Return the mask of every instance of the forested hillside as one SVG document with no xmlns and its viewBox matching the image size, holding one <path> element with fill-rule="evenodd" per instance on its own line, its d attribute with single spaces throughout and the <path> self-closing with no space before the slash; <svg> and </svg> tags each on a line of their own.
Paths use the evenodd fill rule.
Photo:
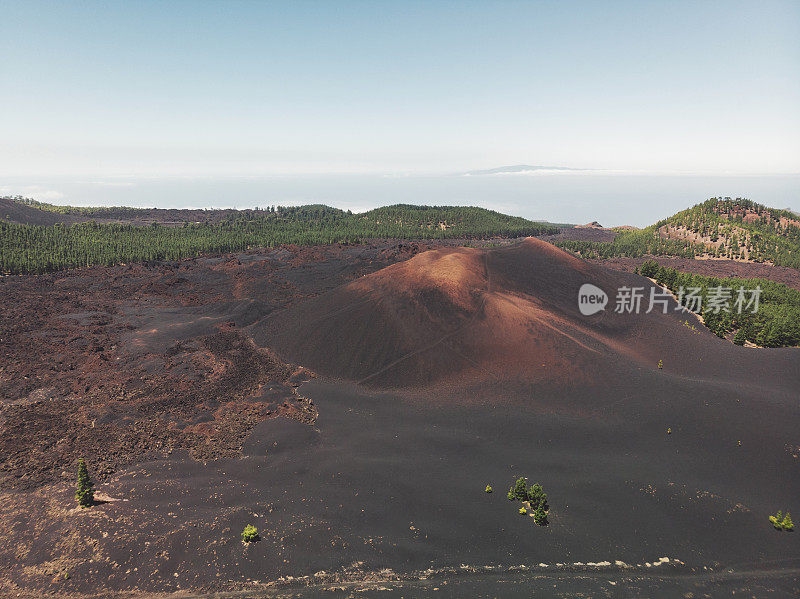
<svg viewBox="0 0 800 599">
<path fill-rule="evenodd" d="M 157 222 L 171 226 L 179 225 L 185 222 L 200 223 L 204 222 L 215 223 L 231 217 L 263 214 L 265 210 L 253 209 L 240 210 L 232 209 L 147 208 L 139 208 L 120 206 L 103 206 L 83 207 L 54 205 L 19 196 L 13 197 L 0 197 L 0 218 L 13 223 L 46 225 L 61 222 L 68 224 L 93 221 L 100 223 L 113 223 L 142 225 Z"/>
<path fill-rule="evenodd" d="M 126 224 L 100 224 L 93 222 L 44 226 L 10 223 L 0 219 L 0 272 L 13 274 L 36 273 L 83 266 L 177 259 L 287 244 L 323 244 L 341 242 L 355 243 L 378 238 L 408 239 L 481 238 L 498 236 L 513 237 L 554 233 L 554 227 L 480 208 L 468 207 L 395 205 L 357 214 L 319 205 L 286 208 L 280 207 L 256 211 L 232 212 L 217 222 L 185 222 L 180 226 L 164 226 L 157 223 L 145 227 Z"/>
<path fill-rule="evenodd" d="M 121 216 L 125 215 L 132 216 L 138 214 L 147 213 L 150 209 L 145 208 L 123 207 L 108 207 L 104 206 L 94 207 L 85 207 L 62 205 L 55 205 L 20 196 L 2 198 L 8 200 L 12 200 L 19 204 L 47 212 L 65 215 L 80 215 L 92 217 L 102 217 L 110 215 L 117 216 Z"/>
<path fill-rule="evenodd" d="M 586 257 L 606 258 L 616 256 L 668 255 L 682 257 L 711 257 L 753 261 L 800 268 L 800 218 L 792 212 L 768 208 L 745 199 L 713 198 L 705 202 L 683 211 L 642 230 L 620 231 L 612 242 L 560 241 L 557 245 Z"/>
<path fill-rule="evenodd" d="M 721 337 L 734 333 L 733 342 L 740 345 L 749 342 L 764 347 L 800 346 L 800 292 L 779 283 L 763 279 L 717 278 L 682 272 L 672 268 L 661 266 L 654 261 L 647 261 L 642 266 L 639 273 L 655 280 L 675 293 L 684 307 L 699 314 L 708 328 Z M 712 295 L 719 299 L 719 308 L 713 306 Z M 758 288 L 757 307 L 752 293 Z M 697 297 L 702 298 L 700 302 L 695 301 Z"/>
</svg>

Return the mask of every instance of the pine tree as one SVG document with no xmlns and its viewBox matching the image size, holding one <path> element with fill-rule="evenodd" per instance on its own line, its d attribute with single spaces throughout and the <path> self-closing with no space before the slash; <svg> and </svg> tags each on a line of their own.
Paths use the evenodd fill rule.
<svg viewBox="0 0 800 599">
<path fill-rule="evenodd" d="M 545 501 L 540 501 L 538 506 L 534 512 L 533 516 L 535 524 L 543 526 L 547 524 L 547 514 L 545 510 Z"/>
<path fill-rule="evenodd" d="M 543 488 L 539 483 L 535 483 L 530 489 L 528 495 L 528 499 L 533 510 L 535 510 L 539 505 L 544 495 Z"/>
<path fill-rule="evenodd" d="M 526 482 L 526 478 L 519 478 L 514 485 L 511 490 L 513 494 L 515 499 L 520 501 L 524 501 L 528 499 L 528 495 Z"/>
<path fill-rule="evenodd" d="M 94 485 L 89 475 L 87 465 L 82 457 L 79 461 L 77 480 L 77 486 L 75 494 L 75 497 L 81 507 L 91 507 L 94 503 Z"/>
</svg>

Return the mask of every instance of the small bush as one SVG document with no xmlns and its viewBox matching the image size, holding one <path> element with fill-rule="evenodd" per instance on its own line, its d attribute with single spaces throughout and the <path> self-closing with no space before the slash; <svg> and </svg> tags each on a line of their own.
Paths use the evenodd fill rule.
<svg viewBox="0 0 800 599">
<path fill-rule="evenodd" d="M 258 541 L 260 539 L 257 528 L 251 525 L 247 525 L 241 534 L 242 541 L 246 543 L 250 543 Z"/>
<path fill-rule="evenodd" d="M 485 492 L 488 493 L 492 493 L 493 491 L 492 487 L 489 485 L 487 485 L 485 489 Z"/>
<path fill-rule="evenodd" d="M 792 531 L 794 527 L 793 524 L 791 517 L 789 512 L 787 511 L 786 515 L 784 517 L 782 522 L 782 526 L 783 530 L 788 531 Z"/>
<path fill-rule="evenodd" d="M 785 515 L 779 510 L 777 514 L 769 516 L 769 520 L 775 529 L 781 531 L 793 531 L 794 527 L 790 513 L 787 511 Z"/>
<path fill-rule="evenodd" d="M 519 510 L 519 514 L 524 515 L 528 514 L 527 513 L 527 509 L 524 507 L 520 507 Z"/>
</svg>

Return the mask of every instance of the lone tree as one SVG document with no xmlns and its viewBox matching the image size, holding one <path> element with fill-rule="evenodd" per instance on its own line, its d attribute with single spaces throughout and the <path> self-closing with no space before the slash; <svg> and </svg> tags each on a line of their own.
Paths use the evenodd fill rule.
<svg viewBox="0 0 800 599">
<path fill-rule="evenodd" d="M 77 486 L 75 494 L 75 497 L 81 507 L 91 507 L 94 503 L 94 485 L 89 475 L 87 465 L 82 457 L 79 461 L 77 480 Z"/>
</svg>

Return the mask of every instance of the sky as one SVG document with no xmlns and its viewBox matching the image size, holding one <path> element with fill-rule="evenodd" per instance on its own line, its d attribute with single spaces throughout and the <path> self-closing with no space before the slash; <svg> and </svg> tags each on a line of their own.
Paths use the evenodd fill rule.
<svg viewBox="0 0 800 599">
<path fill-rule="evenodd" d="M 19 180 L 48 176 L 131 177 L 233 177 L 313 173 L 427 174 L 457 172 L 521 163 L 639 173 L 786 174 L 800 171 L 800 1 L 650 2 L 450 2 L 430 0 L 423 2 L 258 2 L 224 1 L 49 2 L 0 0 L 0 178 Z"/>
</svg>

